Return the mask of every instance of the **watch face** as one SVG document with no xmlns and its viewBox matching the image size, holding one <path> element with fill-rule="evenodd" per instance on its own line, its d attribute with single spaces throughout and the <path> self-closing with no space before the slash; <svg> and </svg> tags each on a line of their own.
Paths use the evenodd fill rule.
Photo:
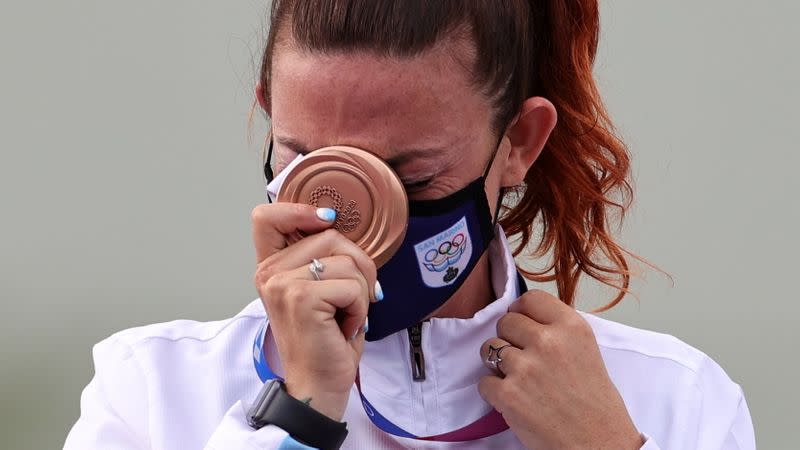
<svg viewBox="0 0 800 450">
<path fill-rule="evenodd" d="M 321 148 L 310 153 L 287 174 L 277 198 L 279 202 L 307 203 L 319 207 L 327 207 L 338 211 L 334 228 L 361 247 L 374 261 L 377 267 L 381 267 L 397 250 L 404 239 L 408 223 L 408 200 L 401 181 L 392 169 L 381 159 L 365 150 L 344 146 Z M 303 238 L 298 234 L 293 239 Z"/>
</svg>

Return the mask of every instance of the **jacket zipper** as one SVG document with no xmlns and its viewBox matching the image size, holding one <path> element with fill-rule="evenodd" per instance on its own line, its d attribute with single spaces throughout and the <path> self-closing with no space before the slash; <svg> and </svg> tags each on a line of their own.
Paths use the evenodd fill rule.
<svg viewBox="0 0 800 450">
<path fill-rule="evenodd" d="M 424 356 L 421 344 L 422 334 L 422 323 L 418 323 L 407 329 L 410 343 L 410 351 L 412 374 L 412 379 L 417 382 L 426 380 L 425 369 L 425 365 Z"/>
</svg>

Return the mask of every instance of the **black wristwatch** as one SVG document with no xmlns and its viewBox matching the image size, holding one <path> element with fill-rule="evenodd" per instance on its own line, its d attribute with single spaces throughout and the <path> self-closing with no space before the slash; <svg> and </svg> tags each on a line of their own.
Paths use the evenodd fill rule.
<svg viewBox="0 0 800 450">
<path fill-rule="evenodd" d="M 285 430 L 293 438 L 304 444 L 323 450 L 338 450 L 347 435 L 346 423 L 336 421 L 317 411 L 307 404 L 289 395 L 283 382 L 276 378 L 265 383 L 247 414 L 247 421 L 252 428 L 259 429 L 268 424 L 273 424 Z"/>
</svg>

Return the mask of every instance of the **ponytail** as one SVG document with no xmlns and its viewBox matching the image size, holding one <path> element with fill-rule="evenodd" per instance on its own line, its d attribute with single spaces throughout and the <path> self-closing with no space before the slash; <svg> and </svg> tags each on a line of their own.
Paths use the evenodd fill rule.
<svg viewBox="0 0 800 450">
<path fill-rule="evenodd" d="M 573 306 L 580 275 L 585 274 L 620 291 L 611 301 L 597 311 L 603 311 L 614 307 L 627 293 L 630 282 L 630 273 L 624 249 L 614 241 L 610 231 L 612 219 L 621 222 L 632 200 L 633 192 L 628 180 L 630 160 L 626 147 L 617 136 L 597 89 L 592 72 L 599 37 L 599 16 L 596 1 L 550 0 L 531 2 L 531 23 L 538 42 L 529 93 L 547 98 L 556 106 L 558 122 L 540 156 L 525 176 L 524 186 L 517 189 L 515 203 L 501 219 L 501 224 L 509 235 L 521 235 L 513 255 L 520 255 L 528 246 L 536 231 L 541 236 L 529 255 L 535 258 L 543 258 L 552 253 L 549 263 L 540 270 L 519 269 L 527 279 L 538 282 L 555 281 L 560 300 Z"/>
</svg>

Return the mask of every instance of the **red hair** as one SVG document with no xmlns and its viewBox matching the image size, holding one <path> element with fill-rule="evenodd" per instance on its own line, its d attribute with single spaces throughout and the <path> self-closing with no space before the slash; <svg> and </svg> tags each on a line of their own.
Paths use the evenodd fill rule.
<svg viewBox="0 0 800 450">
<path fill-rule="evenodd" d="M 561 301 L 573 306 L 580 277 L 585 274 L 620 291 L 601 311 L 615 306 L 628 291 L 630 276 L 625 250 L 614 240 L 610 230 L 614 220 L 622 220 L 632 200 L 632 189 L 628 181 L 630 162 L 628 151 L 616 134 L 591 74 L 599 37 L 599 14 L 596 0 L 434 0 L 273 0 L 270 28 L 259 77 L 266 102 L 270 102 L 270 83 L 273 55 L 280 38 L 290 35 L 292 44 L 314 52 L 363 51 L 399 58 L 415 56 L 447 37 L 468 37 L 475 49 L 469 75 L 492 100 L 495 107 L 493 130 L 499 135 L 516 115 L 525 99 L 542 95 L 555 105 L 559 119 L 543 151 L 526 175 L 523 185 L 512 190 L 505 200 L 501 223 L 508 236 L 520 236 L 513 255 L 518 256 L 531 247 L 534 258 L 552 257 L 542 270 L 519 269 L 527 279 L 540 282 L 555 281 Z"/>
</svg>

